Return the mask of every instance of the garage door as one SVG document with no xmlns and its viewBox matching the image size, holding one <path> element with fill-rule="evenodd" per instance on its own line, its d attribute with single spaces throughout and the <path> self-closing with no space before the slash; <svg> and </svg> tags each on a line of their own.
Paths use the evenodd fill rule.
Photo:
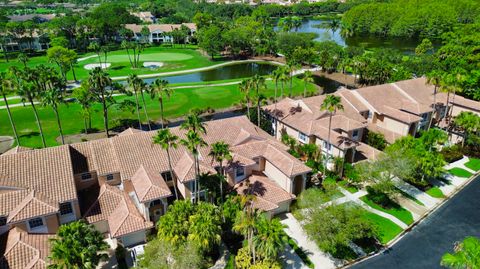
<svg viewBox="0 0 480 269">
<path fill-rule="evenodd" d="M 128 247 L 130 246 L 134 246 L 139 244 L 145 242 L 145 232 L 143 231 L 134 233 L 121 237 L 121 240 L 124 245 L 124 246 Z"/>
</svg>

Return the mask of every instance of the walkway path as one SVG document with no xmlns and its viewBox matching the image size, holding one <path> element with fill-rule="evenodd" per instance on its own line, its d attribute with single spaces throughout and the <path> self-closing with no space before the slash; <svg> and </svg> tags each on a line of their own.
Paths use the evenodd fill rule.
<svg viewBox="0 0 480 269">
<path fill-rule="evenodd" d="M 373 213 L 390 220 L 399 226 L 403 229 L 405 229 L 409 226 L 394 216 L 379 210 L 373 208 L 368 205 L 361 200 L 359 198 L 364 195 L 359 194 L 360 191 L 354 194 L 352 194 L 346 190 L 342 188 L 339 188 L 341 192 L 353 202 L 359 205 L 365 209 Z M 367 193 L 365 192 L 364 196 Z"/>
<path fill-rule="evenodd" d="M 77 62 L 79 62 L 92 58 L 98 57 L 98 55 L 91 55 L 89 56 L 88 56 L 80 58 L 77 59 Z"/>
<path fill-rule="evenodd" d="M 281 223 L 286 225 L 285 231 L 291 238 L 295 240 L 299 247 L 301 247 L 307 254 L 314 265 L 316 269 L 332 269 L 342 265 L 342 261 L 337 260 L 333 258 L 329 255 L 323 252 L 318 248 L 317 244 L 309 239 L 305 233 L 301 225 L 290 212 L 281 217 Z"/>
<path fill-rule="evenodd" d="M 20 103 L 16 104 L 9 104 L 9 108 L 20 107 L 20 106 L 24 106 L 24 104 L 23 103 Z M 6 109 L 6 106 L 0 106 L 0 110 L 5 109 Z M 29 106 L 31 104 L 29 103 L 25 103 L 25 106 Z M 40 104 L 40 102 L 34 102 L 35 105 Z"/>
<path fill-rule="evenodd" d="M 418 200 L 425 205 L 428 209 L 432 209 L 436 204 L 440 202 L 440 200 L 432 197 L 424 192 L 400 179 L 397 178 L 393 180 L 396 187 L 402 191 L 408 194 Z"/>
<path fill-rule="evenodd" d="M 280 260 L 282 261 L 282 268 L 289 269 L 308 269 L 309 267 L 303 263 L 301 259 L 290 246 L 290 245 L 287 244 L 284 251 L 280 256 Z"/>
</svg>

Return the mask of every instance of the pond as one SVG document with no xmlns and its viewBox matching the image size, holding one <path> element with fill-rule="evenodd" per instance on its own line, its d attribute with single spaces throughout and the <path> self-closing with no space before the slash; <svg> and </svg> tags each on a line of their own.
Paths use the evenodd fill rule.
<svg viewBox="0 0 480 269">
<path fill-rule="evenodd" d="M 333 31 L 326 26 L 330 19 L 313 19 L 305 18 L 302 24 L 297 30 L 297 32 L 306 33 L 316 33 L 317 35 L 316 41 L 326 41 L 331 40 L 342 46 L 356 46 L 368 49 L 377 48 L 389 48 L 396 49 L 408 54 L 413 53 L 416 47 L 420 42 L 414 39 L 407 39 L 369 36 L 361 37 L 354 37 L 344 38 L 341 34 L 341 28 Z"/>
<path fill-rule="evenodd" d="M 224 80 L 235 79 L 248 78 L 253 76 L 257 74 L 262 76 L 271 74 L 277 67 L 274 65 L 266 63 L 241 63 L 224 66 L 210 70 L 180 75 L 159 77 L 162 79 L 166 80 L 171 84 L 182 83 L 186 83 L 203 82 Z M 143 80 L 149 84 L 156 80 L 158 78 L 148 78 Z"/>
</svg>

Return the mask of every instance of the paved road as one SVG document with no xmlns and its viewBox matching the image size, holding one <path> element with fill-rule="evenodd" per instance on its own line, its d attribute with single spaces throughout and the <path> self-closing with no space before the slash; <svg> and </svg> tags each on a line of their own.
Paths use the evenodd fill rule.
<svg viewBox="0 0 480 269">
<path fill-rule="evenodd" d="M 475 236 L 480 237 L 480 175 L 478 177 L 428 218 L 419 225 L 396 244 L 387 252 L 372 258 L 352 267 L 356 269 L 397 268 L 407 269 L 414 268 L 440 268 L 440 264 L 441 257 L 444 253 L 452 251 L 454 242 L 460 241 L 467 236 Z"/>
</svg>

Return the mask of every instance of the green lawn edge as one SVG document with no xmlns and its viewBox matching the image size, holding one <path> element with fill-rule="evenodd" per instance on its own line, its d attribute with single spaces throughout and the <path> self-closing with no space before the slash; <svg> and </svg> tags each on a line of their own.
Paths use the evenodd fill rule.
<svg viewBox="0 0 480 269">
<path fill-rule="evenodd" d="M 397 225 L 391 221 L 387 219 L 373 213 L 366 211 L 362 217 L 370 221 L 377 227 L 378 237 L 379 241 L 383 244 L 386 244 L 396 237 L 399 234 L 403 231 L 402 228 Z"/>
<path fill-rule="evenodd" d="M 435 198 L 445 198 L 445 196 L 442 191 L 441 191 L 439 187 L 435 186 L 433 187 L 432 187 L 426 191 L 427 194 Z"/>
<path fill-rule="evenodd" d="M 395 217 L 408 225 L 414 222 L 413 216 L 411 212 L 402 207 L 396 208 L 386 209 L 370 200 L 367 196 L 362 196 L 364 197 L 359 198 L 368 205 L 373 208 L 381 211 L 391 215 Z"/>
<path fill-rule="evenodd" d="M 314 264 L 313 263 L 309 258 L 307 254 L 302 248 L 298 246 L 298 245 L 292 238 L 288 237 L 288 243 L 290 246 L 294 251 L 301 259 L 307 267 L 311 268 L 315 268 Z"/>
<path fill-rule="evenodd" d="M 472 173 L 464 169 L 457 167 L 455 167 L 447 171 L 451 174 L 458 177 L 464 178 L 468 178 L 472 176 Z"/>
<path fill-rule="evenodd" d="M 466 167 L 474 171 L 480 171 L 480 159 L 476 158 L 469 158 L 469 160 L 466 164 L 465 162 L 465 167 Z"/>
</svg>

